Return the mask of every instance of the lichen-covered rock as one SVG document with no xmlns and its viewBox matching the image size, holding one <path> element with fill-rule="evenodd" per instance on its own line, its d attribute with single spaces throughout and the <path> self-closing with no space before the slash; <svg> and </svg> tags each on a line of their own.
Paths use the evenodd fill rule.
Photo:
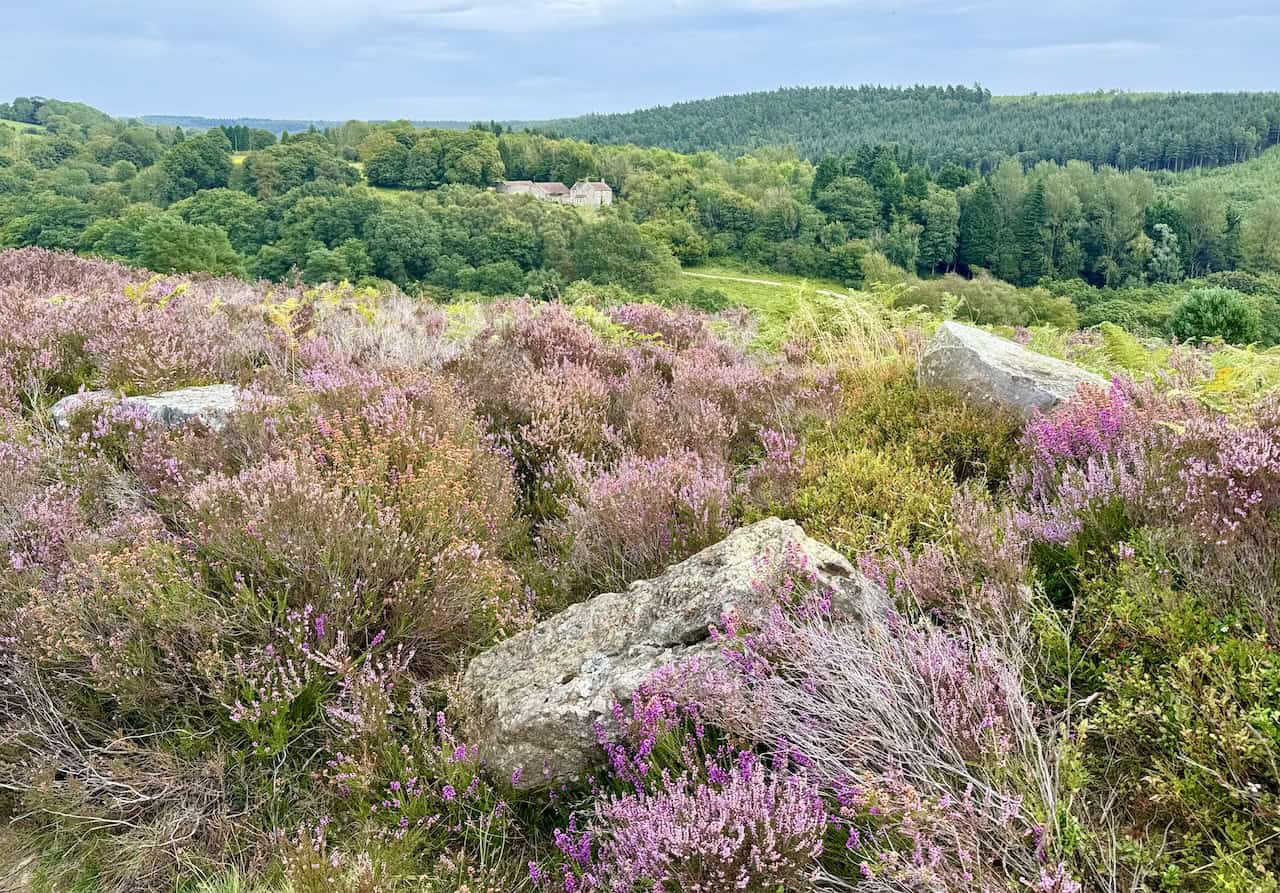
<svg viewBox="0 0 1280 893">
<path fill-rule="evenodd" d="M 953 322 L 945 322 L 939 328 L 922 357 L 918 368 L 921 385 L 954 391 L 970 402 L 1010 412 L 1024 419 L 1031 417 L 1037 412 L 1046 412 L 1073 394 L 1083 384 L 1105 387 L 1107 383 L 1102 377 L 1070 363 L 1030 351 L 1013 342 L 977 328 Z"/>
<path fill-rule="evenodd" d="M 122 404 L 142 407 L 156 420 L 169 427 L 174 427 L 194 419 L 216 430 L 222 427 L 238 406 L 239 392 L 235 386 L 226 383 L 206 386 L 191 387 L 149 395 L 121 397 Z M 111 391 L 89 391 L 71 395 L 60 400 L 51 408 L 51 417 L 60 429 L 67 429 L 72 413 L 88 403 L 97 401 L 106 402 L 117 398 Z"/>
<path fill-rule="evenodd" d="M 481 758 L 498 778 L 518 777 L 517 786 L 530 787 L 572 778 L 592 768 L 601 755 L 594 733 L 594 723 L 607 720 L 612 705 L 629 697 L 656 669 L 701 655 L 718 660 L 718 648 L 710 641 L 709 628 L 731 609 L 747 620 L 767 610 L 767 596 L 753 588 L 762 555 L 782 556 L 789 548 L 802 555 L 822 586 L 832 588 L 834 611 L 850 618 L 885 609 L 888 597 L 833 550 L 806 536 L 797 523 L 771 518 L 733 532 L 725 540 L 672 567 L 654 579 L 633 583 L 625 592 L 604 594 L 573 606 L 474 658 L 463 675 L 462 691 L 471 698 L 470 737 L 479 746 Z"/>
</svg>

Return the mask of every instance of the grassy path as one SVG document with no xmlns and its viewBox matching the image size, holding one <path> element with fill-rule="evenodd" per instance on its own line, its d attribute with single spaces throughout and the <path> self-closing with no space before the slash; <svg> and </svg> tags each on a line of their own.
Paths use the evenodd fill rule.
<svg viewBox="0 0 1280 893">
<path fill-rule="evenodd" d="M 687 271 L 682 271 L 683 275 L 701 279 L 742 283 L 744 284 L 761 285 L 782 288 L 792 288 L 796 285 L 773 280 L 702 273 Z M 824 289 L 814 289 L 814 293 L 826 296 L 840 298 L 847 297 L 847 293 L 843 293 Z"/>
</svg>

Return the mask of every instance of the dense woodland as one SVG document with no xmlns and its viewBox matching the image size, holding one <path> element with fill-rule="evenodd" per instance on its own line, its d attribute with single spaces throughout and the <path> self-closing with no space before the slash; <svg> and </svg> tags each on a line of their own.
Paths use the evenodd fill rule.
<svg viewBox="0 0 1280 893">
<path fill-rule="evenodd" d="M 687 155 L 664 149 L 595 144 L 482 124 L 463 130 L 422 130 L 407 122 L 357 122 L 291 135 L 237 125 L 195 133 L 110 117 L 80 104 L 20 97 L 0 110 L 0 244 L 73 250 L 166 272 L 206 272 L 272 280 L 391 282 L 412 293 L 554 296 L 579 278 L 707 307 L 719 301 L 713 289 L 680 285 L 679 268 L 715 262 L 819 278 L 854 288 L 869 280 L 915 282 L 900 299 L 940 309 L 947 300 L 974 321 L 1019 325 L 1110 321 L 1140 333 L 1169 334 L 1175 310 L 1194 286 L 1229 287 L 1246 323 L 1231 329 L 1232 338 L 1271 342 L 1280 337 L 1275 274 L 1280 273 L 1280 197 L 1266 187 L 1275 181 L 1280 149 L 1220 170 L 1176 174 L 1043 160 L 1031 165 L 1006 155 L 986 172 L 951 161 L 931 166 L 927 154 L 889 144 L 870 144 L 811 163 L 788 150 L 763 149 L 730 160 L 708 151 Z M 597 214 L 492 192 L 502 178 L 572 181 L 603 176 L 620 198 L 615 206 Z M 955 91 L 952 100 L 984 107 L 996 101 L 977 91 Z M 1074 103 L 1086 128 L 1096 103 Z M 945 96 L 945 91 L 908 91 L 904 96 Z"/>
<path fill-rule="evenodd" d="M 795 88 L 720 97 L 621 114 L 591 115 L 551 122 L 545 127 L 565 135 L 592 141 L 667 147 L 681 152 L 712 151 L 734 154 L 765 146 L 788 145 L 815 162 L 826 155 L 850 153 L 867 144 L 893 143 L 910 150 L 918 161 L 934 165 L 950 162 L 988 171 L 1009 154 L 1023 162 L 1083 160 L 1095 165 L 1172 170 L 1240 162 L 1280 141 L 1280 93 L 1187 94 L 1097 94 L 995 97 L 979 86 L 920 86 L 908 88 L 864 86 Z"/>
</svg>

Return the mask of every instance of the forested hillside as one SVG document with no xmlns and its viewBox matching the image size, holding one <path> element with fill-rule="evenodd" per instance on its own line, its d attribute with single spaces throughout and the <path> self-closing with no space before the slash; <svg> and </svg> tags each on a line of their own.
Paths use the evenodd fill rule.
<svg viewBox="0 0 1280 893">
<path fill-rule="evenodd" d="M 666 147 L 680 152 L 712 151 L 733 155 L 764 146 L 792 146 L 804 157 L 815 161 L 826 155 L 848 153 L 865 144 L 895 143 L 909 151 L 914 160 L 936 166 L 949 161 L 987 170 L 1008 154 L 1024 162 L 1080 160 L 1122 168 L 1171 169 L 1228 164 L 1245 160 L 1280 140 L 1280 93 L 1180 94 L 1101 94 L 995 97 L 982 87 L 864 87 L 808 87 L 717 97 L 621 114 L 593 115 L 548 122 L 548 131 L 591 141 Z"/>
<path fill-rule="evenodd" d="M 826 280 L 847 288 L 870 282 L 906 283 L 899 305 L 920 304 L 988 324 L 1111 322 L 1138 333 L 1177 334 L 1177 311 L 1200 289 L 1227 290 L 1227 308 L 1191 328 L 1241 341 L 1280 342 L 1280 201 L 1273 187 L 1278 150 L 1209 173 L 1125 171 L 1077 160 L 1028 164 L 1006 156 L 987 173 L 951 161 L 932 168 L 901 146 L 868 144 L 812 163 L 787 150 L 761 150 L 739 157 L 591 143 L 481 125 L 462 130 L 418 129 L 406 121 L 377 124 L 358 121 L 289 136 L 236 124 L 199 133 L 112 118 L 80 104 L 22 98 L 0 107 L 0 245 L 66 249 L 166 272 L 203 272 L 277 281 L 388 283 L 415 295 L 451 300 L 467 294 L 555 297 L 579 280 L 705 307 L 724 305 L 716 286 L 680 277 L 681 268 L 713 263 Z M 506 178 L 565 181 L 602 177 L 615 189 L 615 205 L 592 212 L 493 191 Z"/>
</svg>

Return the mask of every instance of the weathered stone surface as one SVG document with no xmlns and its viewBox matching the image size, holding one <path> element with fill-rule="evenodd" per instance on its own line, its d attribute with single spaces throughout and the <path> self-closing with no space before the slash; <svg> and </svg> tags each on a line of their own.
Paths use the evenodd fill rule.
<svg viewBox="0 0 1280 893">
<path fill-rule="evenodd" d="M 121 403 L 144 407 L 151 416 L 169 427 L 175 427 L 191 420 L 197 420 L 214 429 L 220 429 L 237 407 L 239 391 L 234 385 L 219 384 L 210 386 L 191 387 L 149 395 L 124 397 Z M 70 417 L 77 409 L 89 402 L 113 400 L 116 395 L 109 391 L 90 391 L 71 395 L 60 400 L 50 409 L 55 425 L 64 429 L 68 426 Z"/>
<path fill-rule="evenodd" d="M 725 540 L 672 567 L 654 579 L 633 583 L 625 592 L 604 594 L 576 605 L 474 658 L 463 676 L 462 690 L 472 698 L 469 734 L 492 772 L 503 779 L 521 769 L 520 786 L 527 787 L 565 780 L 589 770 L 601 755 L 592 729 L 597 720 L 606 720 L 612 703 L 628 698 L 654 670 L 698 655 L 718 659 L 718 648 L 710 641 L 708 628 L 731 608 L 747 619 L 766 610 L 766 597 L 751 590 L 761 555 L 782 555 L 790 546 L 805 556 L 822 584 L 835 590 L 834 609 L 843 616 L 854 617 L 885 608 L 887 596 L 833 550 L 806 536 L 797 523 L 771 518 L 733 532 Z"/>
<path fill-rule="evenodd" d="M 1039 411 L 1046 412 L 1073 394 L 1082 383 L 1106 387 L 1106 379 L 1070 363 L 1030 351 L 1013 342 L 977 328 L 949 321 L 942 324 L 927 348 L 919 363 L 919 378 L 922 385 L 947 389 L 958 393 L 970 402 L 1009 411 L 1025 419 Z"/>
<path fill-rule="evenodd" d="M 31 893 L 35 888 L 36 857 L 18 842 L 11 833 L 0 828 L 0 893 Z"/>
<path fill-rule="evenodd" d="M 34 890 L 35 857 L 27 856 L 15 864 L 0 864 L 0 890 L 4 893 L 29 893 Z"/>
</svg>

